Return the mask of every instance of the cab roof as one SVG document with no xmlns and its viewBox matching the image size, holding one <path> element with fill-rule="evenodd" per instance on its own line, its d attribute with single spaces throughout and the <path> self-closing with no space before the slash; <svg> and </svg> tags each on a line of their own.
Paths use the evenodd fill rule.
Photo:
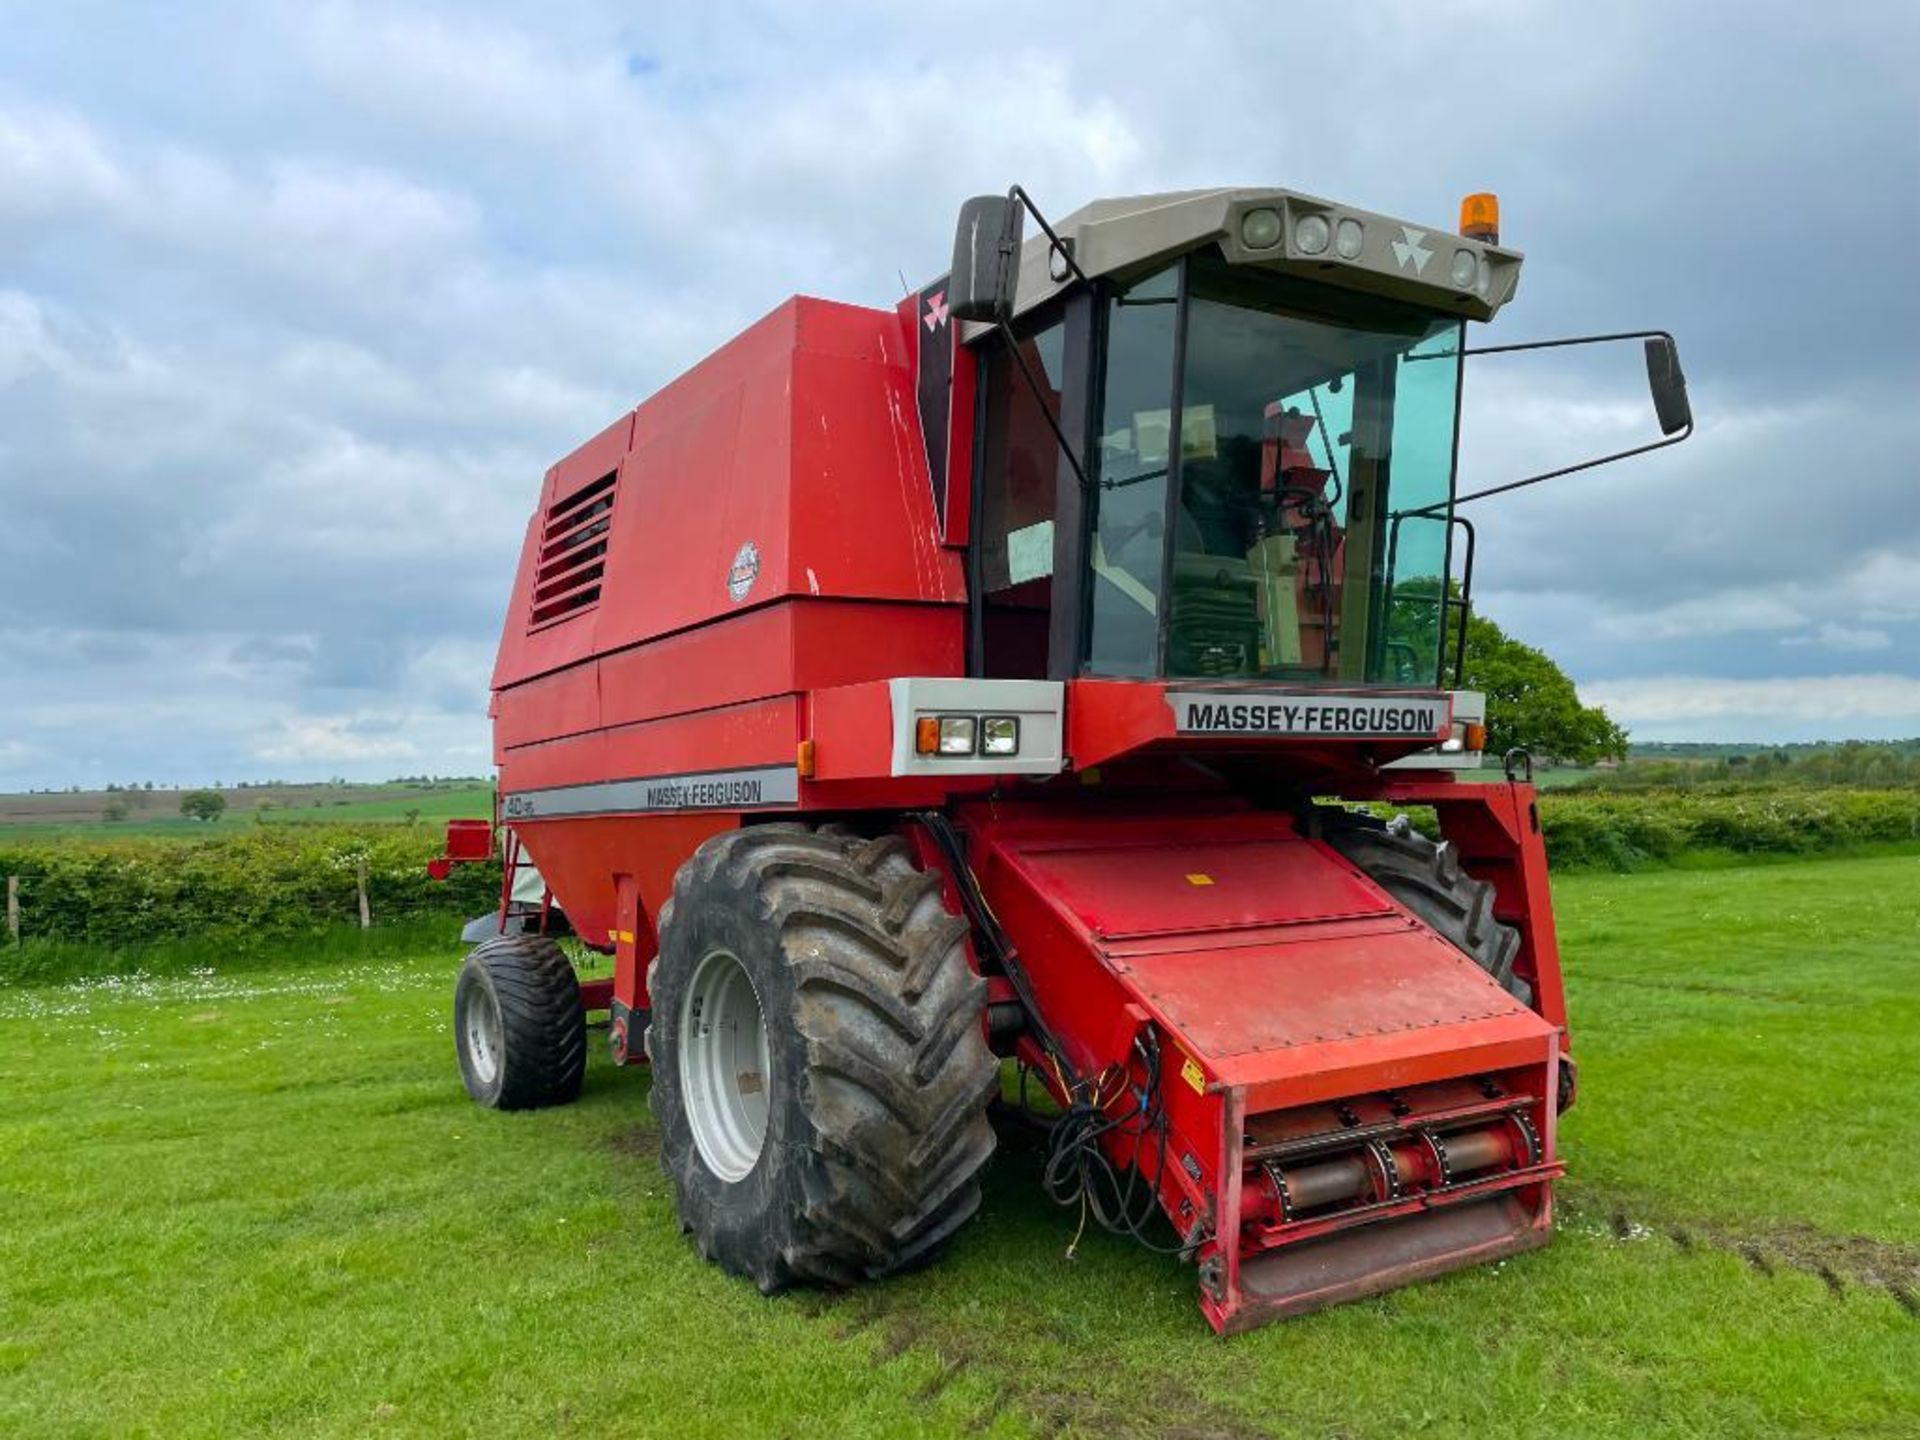
<svg viewBox="0 0 1920 1440">
<path fill-rule="evenodd" d="M 1516 251 L 1282 188 L 1222 187 L 1099 199 L 1079 208 L 1054 226 L 1083 273 L 1125 282 L 1146 275 L 1185 253 L 1216 244 L 1229 262 L 1388 297 L 1482 322 L 1490 319 L 1516 292 L 1523 255 Z M 1071 270 L 1051 254 L 1051 242 L 1041 233 L 1028 237 L 1022 250 L 1014 313 L 1020 314 L 1047 302 L 1072 280 Z"/>
</svg>

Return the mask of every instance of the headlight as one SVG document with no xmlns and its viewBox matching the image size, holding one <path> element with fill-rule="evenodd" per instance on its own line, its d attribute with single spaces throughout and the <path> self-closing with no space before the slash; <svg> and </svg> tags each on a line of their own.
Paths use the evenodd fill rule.
<svg viewBox="0 0 1920 1440">
<path fill-rule="evenodd" d="M 1017 717 L 1005 716 L 985 716 L 981 722 L 981 753 L 985 755 L 1009 756 L 1018 754 L 1019 744 L 1019 721 Z"/>
<path fill-rule="evenodd" d="M 1363 250 L 1364 230 L 1361 222 L 1349 217 L 1340 220 L 1335 231 L 1335 250 L 1341 258 L 1349 260 L 1357 259 Z"/>
<path fill-rule="evenodd" d="M 976 730 L 976 719 L 972 716 L 941 716 L 938 722 L 938 753 L 942 755 L 971 755 L 975 752 Z"/>
<path fill-rule="evenodd" d="M 1301 254 L 1316 255 L 1326 252 L 1331 239 L 1331 227 L 1325 216 L 1309 214 L 1300 218 L 1296 223 L 1294 241 Z"/>
<path fill-rule="evenodd" d="M 1461 249 L 1456 251 L 1451 264 L 1450 277 L 1454 286 L 1460 289 L 1470 289 L 1475 286 L 1479 272 L 1479 259 L 1471 250 Z"/>
</svg>

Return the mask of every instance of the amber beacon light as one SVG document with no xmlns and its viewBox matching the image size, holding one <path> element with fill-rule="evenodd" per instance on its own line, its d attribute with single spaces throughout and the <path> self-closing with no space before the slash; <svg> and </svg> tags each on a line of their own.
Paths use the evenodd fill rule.
<svg viewBox="0 0 1920 1440">
<path fill-rule="evenodd" d="M 1482 192 L 1463 197 L 1460 210 L 1460 232 L 1463 236 L 1491 244 L 1498 244 L 1500 226 L 1498 197 L 1494 193 Z"/>
</svg>

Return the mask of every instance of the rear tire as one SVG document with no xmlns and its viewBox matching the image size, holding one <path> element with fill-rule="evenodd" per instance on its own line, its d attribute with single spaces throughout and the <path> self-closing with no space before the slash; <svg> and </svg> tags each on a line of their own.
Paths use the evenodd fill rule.
<svg viewBox="0 0 1920 1440">
<path fill-rule="evenodd" d="M 869 838 L 766 823 L 712 837 L 682 866 L 661 917 L 661 950 L 649 973 L 651 1102 L 662 1136 L 662 1165 L 675 1187 L 678 1215 L 702 1255 L 772 1293 L 793 1284 L 846 1285 L 929 1260 L 979 1207 L 978 1175 L 995 1146 L 985 1107 L 998 1086 L 998 1067 L 983 1033 L 985 986 L 966 961 L 966 924 L 945 910 L 939 876 L 919 870 L 899 837 Z"/>
<path fill-rule="evenodd" d="M 1521 942 L 1520 932 L 1495 918 L 1493 885 L 1466 876 L 1451 843 L 1434 841 L 1414 830 L 1404 814 L 1385 822 L 1368 815 L 1329 809 L 1315 812 L 1321 838 L 1406 908 L 1464 953 L 1524 1004 L 1532 1004 L 1531 986 L 1513 973 Z"/>
<path fill-rule="evenodd" d="M 531 1109 L 567 1103 L 578 1097 L 584 1076 L 586 1056 L 585 1016 L 575 971 L 554 939 L 508 934 L 477 944 L 462 966 L 455 986 L 454 1025 L 456 1052 L 463 1081 L 470 1096 L 482 1106 L 503 1110 Z"/>
</svg>

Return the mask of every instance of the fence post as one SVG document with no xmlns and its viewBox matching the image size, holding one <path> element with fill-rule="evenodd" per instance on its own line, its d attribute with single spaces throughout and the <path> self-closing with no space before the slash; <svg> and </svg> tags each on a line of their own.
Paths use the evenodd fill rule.
<svg viewBox="0 0 1920 1440">
<path fill-rule="evenodd" d="M 7 932 L 11 943 L 17 947 L 20 943 L 19 888 L 19 876 L 9 875 L 6 881 L 6 894 L 5 905 Z"/>
<path fill-rule="evenodd" d="M 366 930 L 371 928 L 371 918 L 368 891 L 368 872 L 366 859 L 363 855 L 356 860 L 356 883 L 360 929 Z"/>
</svg>

